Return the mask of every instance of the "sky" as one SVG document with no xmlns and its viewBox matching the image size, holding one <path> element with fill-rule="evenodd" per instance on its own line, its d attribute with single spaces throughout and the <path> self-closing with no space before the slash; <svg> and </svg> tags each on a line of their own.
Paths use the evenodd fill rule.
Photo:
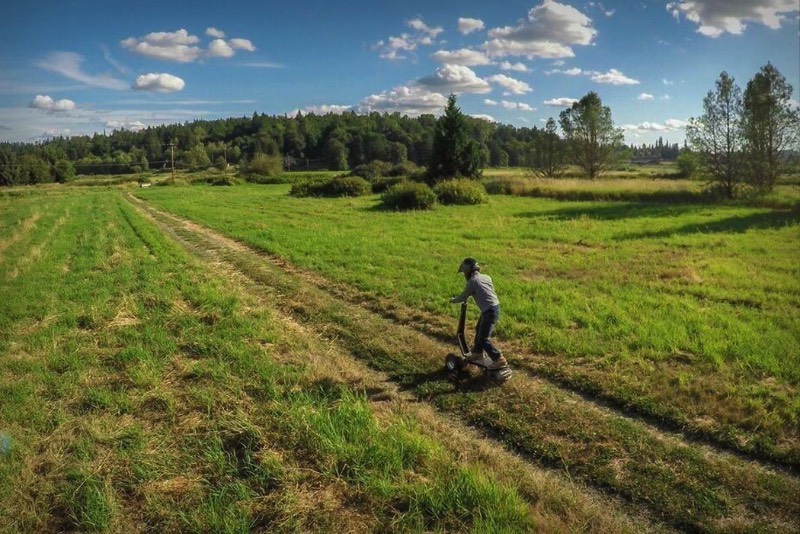
<svg viewBox="0 0 800 534">
<path fill-rule="evenodd" d="M 72 136 L 204 119 L 250 116 L 255 112 L 274 115 L 352 111 L 440 114 L 450 93 L 455 93 L 463 113 L 514 126 L 540 126 L 590 91 L 598 93 L 628 143 L 683 142 L 685 122 L 702 114 L 702 100 L 724 70 L 743 88 L 760 67 L 771 61 L 794 88 L 792 105 L 797 105 L 800 88 L 800 0 L 632 0 L 628 1 L 484 0 L 325 1 L 321 0 L 150 2 L 40 0 L 0 2 L 0 141 L 35 142 L 59 135 Z"/>
</svg>

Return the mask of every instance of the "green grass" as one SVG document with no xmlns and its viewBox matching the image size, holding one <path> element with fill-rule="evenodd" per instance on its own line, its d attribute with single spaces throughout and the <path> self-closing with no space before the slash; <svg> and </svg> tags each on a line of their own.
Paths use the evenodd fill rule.
<svg viewBox="0 0 800 534">
<path fill-rule="evenodd" d="M 800 272 L 795 258 L 800 254 L 800 219 L 796 211 L 725 205 L 606 202 L 557 202 L 553 200 L 494 196 L 488 205 L 477 207 L 448 207 L 420 213 L 391 213 L 376 209 L 377 197 L 343 200 L 290 198 L 287 186 L 242 186 L 223 191 L 199 189 L 188 195 L 172 189 L 142 191 L 139 196 L 348 287 L 355 287 L 380 302 L 398 302 L 400 306 L 424 313 L 424 321 L 446 333 L 456 313 L 446 300 L 461 290 L 463 282 L 453 271 L 465 255 L 478 257 L 493 278 L 504 307 L 498 335 L 513 361 L 517 353 L 528 355 L 520 362 L 553 379 L 741 450 L 800 466 L 800 397 L 797 393 L 800 379 Z"/>
<path fill-rule="evenodd" d="M 546 494 L 541 486 L 531 494 L 531 477 L 506 475 L 485 461 L 463 457 L 453 446 L 389 406 L 376 415 L 361 386 L 331 379 L 324 381 L 310 362 L 330 357 L 330 346 L 284 329 L 274 311 L 231 280 L 194 259 L 139 214 L 117 192 L 59 189 L 22 197 L 0 198 L 0 427 L 4 442 L 0 463 L 0 532 L 76 531 L 153 531 L 242 532 L 258 529 L 273 531 L 340 531 L 356 524 L 377 531 L 524 531 L 543 523 L 568 532 L 588 523 L 627 531 L 625 520 L 591 505 L 572 488 Z M 562 514 L 553 503 L 557 500 L 573 502 L 586 512 Z"/>
</svg>

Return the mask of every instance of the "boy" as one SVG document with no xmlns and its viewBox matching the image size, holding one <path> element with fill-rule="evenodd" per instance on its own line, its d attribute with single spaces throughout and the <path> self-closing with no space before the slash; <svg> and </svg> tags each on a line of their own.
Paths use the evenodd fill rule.
<svg viewBox="0 0 800 534">
<path fill-rule="evenodd" d="M 469 358 L 473 361 L 484 361 L 486 369 L 499 369 L 507 366 L 507 362 L 499 350 L 491 341 L 491 336 L 500 316 L 500 302 L 494 290 L 492 281 L 490 277 L 481 273 L 476 258 L 464 258 L 457 272 L 463 273 L 467 282 L 464 291 L 459 295 L 450 299 L 450 303 L 459 303 L 466 302 L 471 295 L 474 299 L 481 313 L 477 323 L 473 349 Z M 484 351 L 489 355 L 491 362 L 485 362 Z"/>
</svg>

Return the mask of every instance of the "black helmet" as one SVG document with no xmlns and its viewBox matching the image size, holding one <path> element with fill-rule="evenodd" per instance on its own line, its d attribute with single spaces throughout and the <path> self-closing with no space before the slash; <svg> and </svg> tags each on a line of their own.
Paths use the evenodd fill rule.
<svg viewBox="0 0 800 534">
<path fill-rule="evenodd" d="M 464 259 L 461 263 L 459 268 L 457 272 L 460 273 L 468 273 L 479 269 L 478 263 L 476 259 L 469 257 Z"/>
</svg>

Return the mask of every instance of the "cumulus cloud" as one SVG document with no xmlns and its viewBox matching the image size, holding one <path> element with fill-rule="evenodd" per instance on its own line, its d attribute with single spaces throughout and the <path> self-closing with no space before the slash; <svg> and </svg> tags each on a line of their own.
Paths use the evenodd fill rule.
<svg viewBox="0 0 800 534">
<path fill-rule="evenodd" d="M 137 132 L 146 128 L 146 125 L 140 121 L 127 121 L 113 120 L 109 120 L 105 123 L 104 127 L 108 129 L 115 130 L 123 130 L 121 129 Z"/>
<path fill-rule="evenodd" d="M 568 69 L 553 69 L 545 72 L 545 74 L 561 74 L 569 76 L 577 76 L 583 74 L 589 75 L 590 73 L 579 68 L 575 67 Z"/>
<path fill-rule="evenodd" d="M 461 65 L 455 65 L 445 64 L 438 68 L 433 75 L 424 77 L 418 80 L 419 85 L 441 92 L 448 93 L 487 93 L 491 91 L 489 83 L 477 76 L 475 72 L 468 67 Z"/>
<path fill-rule="evenodd" d="M 190 35 L 184 28 L 173 32 L 152 32 L 139 39 L 132 37 L 120 41 L 122 47 L 132 52 L 149 58 L 186 63 L 196 61 L 203 53 L 198 45 L 199 41 L 198 36 Z"/>
<path fill-rule="evenodd" d="M 530 70 L 526 65 L 520 62 L 514 63 L 507 61 L 502 61 L 499 65 L 502 70 L 507 70 L 519 72 L 529 72 Z"/>
<path fill-rule="evenodd" d="M 553 107 L 571 107 L 575 103 L 579 101 L 577 99 L 564 97 L 554 98 L 549 100 L 545 100 L 543 103 L 546 105 Z"/>
<path fill-rule="evenodd" d="M 152 92 L 165 93 L 170 93 L 179 91 L 184 88 L 185 83 L 181 78 L 165 73 L 148 73 L 150 74 L 141 75 L 137 77 L 132 86 L 132 89 Z"/>
<path fill-rule="evenodd" d="M 453 51 L 440 50 L 430 56 L 436 61 L 440 63 L 444 63 L 453 65 L 472 66 L 481 66 L 493 64 L 492 62 L 483 52 L 467 49 L 461 49 Z"/>
<path fill-rule="evenodd" d="M 127 83 L 109 74 L 93 75 L 83 71 L 81 65 L 84 59 L 81 55 L 70 52 L 53 52 L 44 59 L 37 62 L 36 65 L 43 69 L 60 74 L 71 79 L 93 87 L 119 90 L 123 90 L 128 87 Z"/>
<path fill-rule="evenodd" d="M 458 18 L 458 29 L 461 34 L 466 35 L 476 31 L 483 30 L 485 26 L 483 21 L 479 19 L 469 18 Z"/>
<path fill-rule="evenodd" d="M 650 101 L 654 100 L 654 96 L 652 94 L 646 93 L 641 93 L 637 96 L 637 100 L 644 101 Z"/>
<path fill-rule="evenodd" d="M 344 105 L 320 105 L 316 106 L 308 106 L 304 108 L 292 110 L 289 114 L 290 116 L 294 116 L 299 112 L 304 115 L 313 114 L 317 115 L 336 114 L 341 114 L 352 110 L 352 106 Z"/>
<path fill-rule="evenodd" d="M 612 69 L 605 73 L 593 72 L 591 78 L 595 82 L 603 84 L 620 85 L 635 85 L 640 83 L 639 81 L 628 77 L 616 69 Z"/>
<path fill-rule="evenodd" d="M 491 115 L 485 114 L 471 114 L 473 115 L 469 115 L 474 118 L 479 119 L 485 120 L 489 122 L 496 122 L 496 121 Z"/>
<path fill-rule="evenodd" d="M 528 104 L 520 102 L 512 102 L 503 100 L 500 104 L 503 108 L 511 110 L 527 111 L 532 112 L 537 110 Z"/>
<path fill-rule="evenodd" d="M 533 91 L 530 85 L 525 82 L 518 80 L 502 74 L 497 74 L 485 79 L 489 82 L 494 83 L 504 88 L 507 93 L 518 95 Z"/>
<path fill-rule="evenodd" d="M 209 57 L 232 57 L 235 53 L 232 47 L 222 39 L 214 39 L 209 45 L 207 53 Z"/>
<path fill-rule="evenodd" d="M 685 128 L 688 123 L 688 121 L 677 119 L 669 119 L 664 122 L 666 123 L 651 122 L 647 121 L 637 124 L 625 124 L 621 127 L 626 131 L 643 132 L 647 131 L 656 132 L 663 132 L 672 131 Z"/>
<path fill-rule="evenodd" d="M 32 108 L 42 110 L 51 113 L 55 113 L 69 111 L 74 109 L 76 105 L 74 101 L 67 99 L 61 99 L 55 102 L 50 96 L 44 95 L 36 95 L 33 100 L 29 103 L 29 107 Z"/>
<path fill-rule="evenodd" d="M 407 26 L 417 32 L 413 34 L 407 33 L 402 33 L 399 37 L 393 36 L 389 37 L 386 41 L 382 40 L 375 44 L 374 48 L 381 50 L 380 58 L 393 61 L 402 60 L 408 57 L 404 52 L 415 52 L 419 46 L 429 46 L 435 44 L 435 37 L 444 30 L 440 27 L 430 27 L 420 19 L 416 18 L 405 22 Z"/>
<path fill-rule="evenodd" d="M 484 99 L 483 103 L 490 106 L 494 106 L 498 105 L 498 102 L 494 100 L 490 99 Z"/>
<path fill-rule="evenodd" d="M 398 112 L 412 116 L 427 114 L 440 114 L 447 103 L 447 98 L 439 93 L 429 91 L 423 87 L 411 85 L 396 87 L 390 91 L 366 97 L 360 102 L 359 110 L 363 112 L 370 112 L 374 111 L 383 112 Z"/>
<path fill-rule="evenodd" d="M 758 24 L 762 24 L 772 29 L 779 29 L 787 14 L 800 12 L 800 6 L 796 0 L 694 0 L 690 1 L 675 1 L 667 3 L 666 8 L 678 20 L 683 16 L 698 26 L 697 32 L 708 37 L 715 38 L 726 32 L 736 35 L 740 35 L 745 31 L 747 22 L 751 21 Z"/>
<path fill-rule="evenodd" d="M 183 29 L 172 32 L 152 32 L 140 38 L 130 37 L 119 42 L 122 47 L 132 52 L 149 58 L 184 63 L 190 63 L 205 57 L 214 57 L 228 58 L 233 56 L 236 50 L 254 51 L 255 47 L 249 40 L 238 38 L 224 40 L 225 33 L 213 27 L 208 27 L 205 34 L 214 38 L 205 51 L 199 46 L 200 40 L 197 36 L 189 34 L 187 30 Z"/>
<path fill-rule="evenodd" d="M 230 39 L 229 43 L 231 47 L 237 50 L 242 50 L 252 52 L 256 50 L 256 48 L 250 40 L 241 38 L 234 38 Z"/>
<path fill-rule="evenodd" d="M 483 46 L 492 57 L 513 56 L 524 56 L 532 59 L 536 57 L 553 58 L 574 57 L 571 45 L 591 45 L 598 31 L 591 27 L 591 19 L 573 7 L 551 0 L 544 0 L 541 4 L 531 9 L 526 19 L 522 20 L 515 26 L 508 26 L 490 30 L 488 34 L 490 40 Z"/>
</svg>

